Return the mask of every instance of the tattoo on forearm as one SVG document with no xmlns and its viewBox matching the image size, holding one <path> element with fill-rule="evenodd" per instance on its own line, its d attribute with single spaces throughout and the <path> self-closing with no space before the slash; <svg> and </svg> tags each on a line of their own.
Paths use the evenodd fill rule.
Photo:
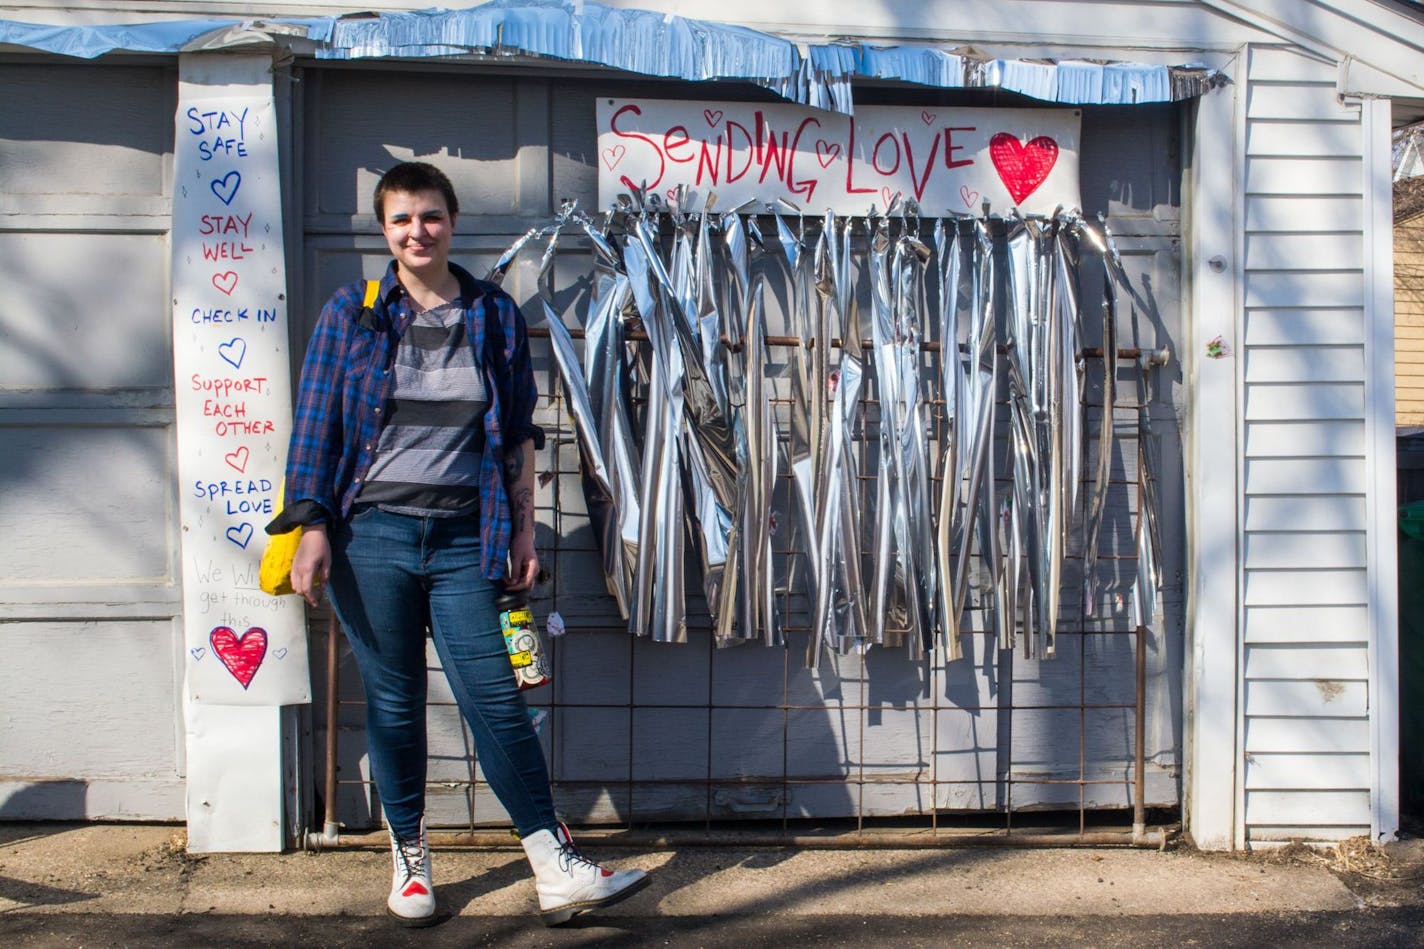
<svg viewBox="0 0 1424 949">
<path fill-rule="evenodd" d="M 515 532 L 520 533 L 533 529 L 534 524 L 533 515 L 533 494 L 531 489 L 526 488 L 516 490 L 511 500 L 512 508 L 512 521 Z"/>
<path fill-rule="evenodd" d="M 523 474 L 524 466 L 524 457 L 523 446 L 521 445 L 505 453 L 503 468 L 503 475 L 506 485 L 512 487 Z"/>
</svg>

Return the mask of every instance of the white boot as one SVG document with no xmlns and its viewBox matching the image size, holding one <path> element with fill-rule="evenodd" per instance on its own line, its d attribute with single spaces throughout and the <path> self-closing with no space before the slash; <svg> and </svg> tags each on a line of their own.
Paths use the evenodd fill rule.
<svg viewBox="0 0 1424 949">
<path fill-rule="evenodd" d="M 542 919 L 547 926 L 561 925 L 580 913 L 614 904 L 640 890 L 651 881 L 643 870 L 613 871 L 604 868 L 582 856 L 575 847 L 565 826 L 560 824 L 556 831 L 542 830 L 521 841 L 534 871 Z"/>
<path fill-rule="evenodd" d="M 428 925 L 434 922 L 435 901 L 428 844 L 423 819 L 418 837 L 401 840 L 391 833 L 391 845 L 394 868 L 392 885 L 388 901 L 388 913 L 403 925 L 412 926 Z"/>
</svg>

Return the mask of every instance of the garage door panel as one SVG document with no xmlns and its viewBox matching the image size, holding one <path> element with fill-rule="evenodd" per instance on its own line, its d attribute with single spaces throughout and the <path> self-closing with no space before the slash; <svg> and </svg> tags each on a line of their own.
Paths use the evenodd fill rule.
<svg viewBox="0 0 1424 949">
<path fill-rule="evenodd" d="M 0 111 L 0 203 L 13 194 L 118 196 L 165 194 L 164 155 L 171 150 L 175 96 L 172 70 L 159 67 L 76 66 L 16 62 L 0 64 L 0 90 L 4 90 L 5 108 Z M 82 119 L 76 119 L 78 105 L 82 104 Z"/>
<path fill-rule="evenodd" d="M 0 723 L 0 817 L 12 819 L 180 819 L 184 813 L 178 664 L 180 600 L 174 561 L 171 309 L 167 294 L 176 67 L 119 65 L 33 61 L 0 63 L 0 283 L 15 303 L 0 313 L 0 534 L 14 555 L 0 580 Z"/>
<path fill-rule="evenodd" d="M 26 552 L 10 561 L 0 585 L 89 582 L 106 584 L 166 580 L 173 576 L 168 529 L 171 502 L 170 435 L 165 427 L 144 428 L 60 426 L 0 428 L 8 450 L 0 454 L 0 533 L 12 550 Z"/>
<path fill-rule="evenodd" d="M 0 664 L 0 717 L 5 723 L 5 740 L 0 742 L 0 772 L 9 777 L 107 779 L 127 777 L 170 778 L 180 774 L 180 748 L 176 723 L 175 624 L 170 620 L 16 622 L 0 624 L 0 642 L 7 660 Z"/>
<path fill-rule="evenodd" d="M 0 307 L 0 333 L 7 342 L 0 350 L 0 376 L 7 386 L 54 388 L 171 388 L 173 373 L 167 300 L 166 239 L 160 234 L 0 233 L 0 282 L 14 300 L 23 300 L 25 305 Z"/>
<path fill-rule="evenodd" d="M 317 114 L 308 113 L 306 148 L 320 174 L 308 191 L 319 214 L 369 214 L 371 196 L 382 172 L 402 160 L 426 160 L 435 163 L 450 177 L 459 198 L 461 215 L 506 214 L 516 211 L 519 189 L 516 144 L 515 80 L 476 78 L 424 73 L 373 72 L 323 76 L 321 107 Z"/>
</svg>

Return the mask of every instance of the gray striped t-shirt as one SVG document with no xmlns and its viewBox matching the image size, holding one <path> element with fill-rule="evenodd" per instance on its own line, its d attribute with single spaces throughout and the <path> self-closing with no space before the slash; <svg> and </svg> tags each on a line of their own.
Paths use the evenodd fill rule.
<svg viewBox="0 0 1424 949">
<path fill-rule="evenodd" d="M 394 388 L 386 406 L 386 424 L 382 431 L 358 503 L 373 503 L 385 510 L 414 515 L 457 516 L 479 512 L 479 471 L 484 439 L 483 417 L 489 403 L 484 379 L 469 341 L 462 303 L 457 301 L 416 314 L 396 350 Z"/>
</svg>

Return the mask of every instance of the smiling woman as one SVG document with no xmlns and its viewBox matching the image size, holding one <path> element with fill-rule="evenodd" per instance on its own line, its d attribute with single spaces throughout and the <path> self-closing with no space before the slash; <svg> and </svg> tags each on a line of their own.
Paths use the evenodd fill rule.
<svg viewBox="0 0 1424 949">
<path fill-rule="evenodd" d="M 426 163 L 402 163 L 385 173 L 374 192 L 374 209 L 393 259 L 379 285 L 349 284 L 334 295 L 321 314 L 303 366 L 287 467 L 284 510 L 267 529 L 273 535 L 304 526 L 291 571 L 292 588 L 314 606 L 324 584 L 352 647 L 366 694 L 371 769 L 390 831 L 394 871 L 387 911 L 405 926 L 434 923 L 435 901 L 425 827 L 427 626 L 463 716 L 469 725 L 484 774 L 514 823 L 536 873 L 542 918 L 551 925 L 622 899 L 646 885 L 643 871 L 610 872 L 580 856 L 555 813 L 543 751 L 512 670 L 495 603 L 500 592 L 529 590 L 540 568 L 534 547 L 533 452 L 544 436 L 531 419 L 537 397 L 523 316 L 507 294 L 448 261 L 459 202 L 445 173 Z"/>
</svg>

